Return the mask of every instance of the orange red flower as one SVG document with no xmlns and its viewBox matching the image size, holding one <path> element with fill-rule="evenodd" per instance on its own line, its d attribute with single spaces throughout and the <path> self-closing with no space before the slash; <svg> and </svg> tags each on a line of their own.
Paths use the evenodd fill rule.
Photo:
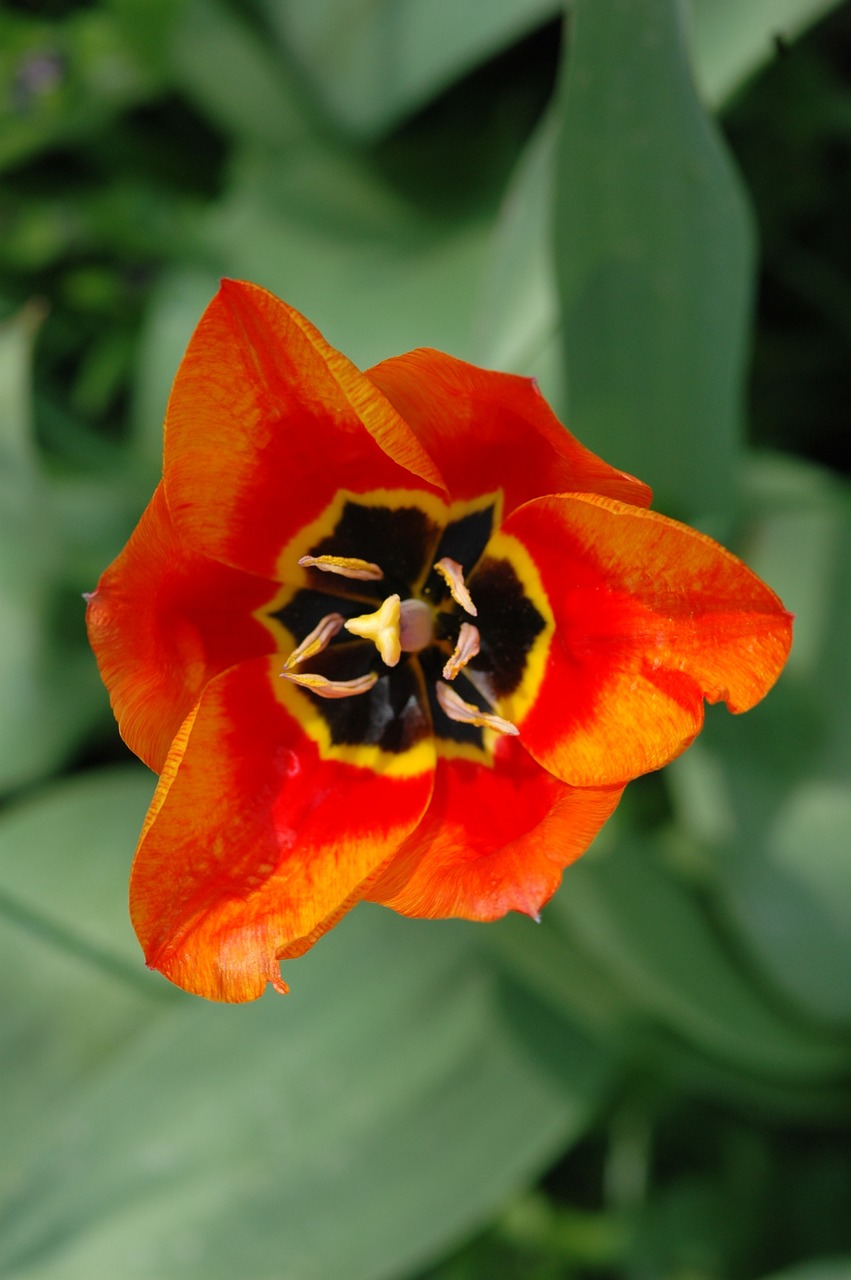
<svg viewBox="0 0 851 1280">
<path fill-rule="evenodd" d="M 776 680 L 790 648 L 791 620 L 774 593 L 737 559 L 698 532 L 648 510 L 650 490 L 589 452 L 560 425 L 530 379 L 481 370 L 433 350 L 414 351 L 361 373 L 294 310 L 256 286 L 227 280 L 203 316 L 179 369 L 166 417 L 163 478 L 127 546 L 104 574 L 87 607 L 90 637 L 123 737 L 160 778 L 139 842 L 131 880 L 131 913 L 149 964 L 184 988 L 212 999 L 243 1001 L 258 997 L 268 983 L 284 991 L 279 962 L 302 953 L 360 899 L 376 900 L 408 915 L 492 920 L 513 909 L 535 915 L 614 809 L 628 781 L 675 758 L 701 729 L 704 698 L 742 712 L 755 704 Z"/>
</svg>

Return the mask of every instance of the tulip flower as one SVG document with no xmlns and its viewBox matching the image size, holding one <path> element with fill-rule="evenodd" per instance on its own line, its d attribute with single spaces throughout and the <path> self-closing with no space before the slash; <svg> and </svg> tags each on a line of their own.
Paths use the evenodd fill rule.
<svg viewBox="0 0 851 1280">
<path fill-rule="evenodd" d="M 791 621 L 777 597 L 745 565 L 705 535 L 649 510 L 650 490 L 589 452 L 559 423 L 531 379 L 479 369 L 435 350 L 417 350 L 360 372 L 297 312 L 257 286 L 227 280 L 203 316 L 180 366 L 166 413 L 163 478 L 131 539 L 88 599 L 89 635 L 125 741 L 160 777 L 139 841 L 131 878 L 131 915 L 148 963 L 187 990 L 217 1000 L 250 1001 L 270 984 L 285 992 L 279 962 L 301 954 L 359 901 L 374 900 L 410 916 L 493 920 L 512 910 L 535 916 L 616 807 L 627 782 L 676 758 L 701 730 L 705 700 L 747 711 L 774 683 L 790 649 Z"/>
</svg>

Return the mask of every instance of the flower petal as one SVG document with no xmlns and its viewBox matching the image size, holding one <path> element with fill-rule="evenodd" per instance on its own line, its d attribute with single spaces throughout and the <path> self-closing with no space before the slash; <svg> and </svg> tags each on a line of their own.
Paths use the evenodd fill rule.
<svg viewBox="0 0 851 1280">
<path fill-rule="evenodd" d="M 275 649 L 271 631 L 252 616 L 252 611 L 271 600 L 279 589 L 275 583 L 239 572 L 187 548 L 177 537 L 160 484 L 124 550 L 102 576 L 95 592 L 90 596 L 87 611 L 89 637 L 122 734 L 129 747 L 154 770 L 161 770 L 177 730 L 199 697 L 208 680 L 231 665 Z"/>
<path fill-rule="evenodd" d="M 525 748 L 554 774 L 576 786 L 619 784 L 670 761 L 692 741 L 703 721 L 703 701 L 725 701 L 734 713 L 749 709 L 765 695 L 780 673 L 791 646 L 791 618 L 773 592 L 740 561 L 709 538 L 661 515 L 590 495 L 561 495 L 539 499 L 514 512 L 503 533 L 518 540 L 535 563 L 556 624 L 537 694 L 518 716 L 507 697 L 498 709 L 518 725 Z"/>
<path fill-rule="evenodd" d="M 212 557 L 261 575 L 280 578 L 280 556 L 294 535 L 317 518 L 340 490 L 355 494 L 382 489 L 442 491 L 441 477 L 418 440 L 376 387 L 325 340 L 303 316 L 258 286 L 226 280 L 200 321 L 181 364 L 169 402 L 165 429 L 164 481 L 173 518 L 181 535 Z"/>
<path fill-rule="evenodd" d="M 504 496 L 504 516 L 521 504 L 542 494 L 583 491 L 607 495 L 640 506 L 649 506 L 651 491 L 645 484 L 612 467 L 584 447 L 559 422 L 532 379 L 484 370 L 434 350 L 420 349 L 375 365 L 367 374 L 408 423 L 439 468 L 453 501 L 470 499 L 502 489 Z"/>
<path fill-rule="evenodd" d="M 514 909 L 534 916 L 560 885 L 563 868 L 580 856 L 616 807 L 623 788 L 573 788 L 559 781 L 534 762 L 515 738 L 498 743 L 492 767 L 461 758 L 438 758 L 433 800 L 421 825 L 413 832 L 383 875 L 364 895 L 409 916 L 494 920 Z"/>
<path fill-rule="evenodd" d="M 302 953 L 356 901 L 422 817 L 432 790 L 433 754 L 430 742 L 417 744 L 418 759 L 426 765 L 408 776 L 395 777 L 323 756 L 279 697 L 280 659 L 254 659 L 212 680 L 175 740 L 139 842 L 131 883 L 131 914 L 149 965 L 185 989 L 212 999 L 239 1002 L 259 997 L 268 981 L 284 991 L 277 960 Z"/>
</svg>

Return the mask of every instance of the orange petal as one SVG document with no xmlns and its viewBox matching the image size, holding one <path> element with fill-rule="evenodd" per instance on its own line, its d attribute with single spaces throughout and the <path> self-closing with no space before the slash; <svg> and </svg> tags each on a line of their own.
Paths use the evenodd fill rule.
<svg viewBox="0 0 851 1280">
<path fill-rule="evenodd" d="M 275 649 L 270 631 L 251 616 L 252 611 L 273 598 L 279 588 L 268 580 L 252 577 L 211 560 L 186 547 L 176 536 L 162 489 L 159 485 L 126 547 L 102 576 L 96 591 L 88 598 L 87 619 L 89 637 L 123 737 L 132 750 L 155 771 L 161 770 L 175 734 L 210 678 L 236 663 Z"/>
<path fill-rule="evenodd" d="M 365 889 L 419 821 L 431 795 L 433 768 L 405 778 L 391 778 L 370 769 L 321 757 L 318 749 L 278 697 L 280 659 L 255 659 L 212 680 L 175 740 L 142 832 L 131 880 L 131 915 L 149 965 L 185 989 L 212 999 L 239 1002 L 258 998 L 269 981 L 283 991 L 277 960 L 301 953 L 363 895 Z"/>
<path fill-rule="evenodd" d="M 360 493 L 383 488 L 440 490 L 442 480 L 418 440 L 381 393 L 300 314 L 258 286 L 225 280 L 195 331 L 177 375 L 167 411 L 164 456 L 164 482 L 175 524 L 182 536 L 214 558 L 261 575 L 277 576 L 282 550 L 297 532 L 317 518 L 340 490 Z"/>
<path fill-rule="evenodd" d="M 563 869 L 583 853 L 619 801 L 623 788 L 572 788 L 551 775 L 530 758 L 516 739 L 500 742 L 492 767 L 459 758 L 438 759 L 433 799 L 425 818 L 367 896 L 407 915 L 423 917 L 460 917 L 477 920 L 493 920 L 514 909 L 534 916 L 560 885 Z"/>
<path fill-rule="evenodd" d="M 522 543 L 536 564 L 556 623 L 538 695 L 517 722 L 524 745 L 548 770 L 577 786 L 617 784 L 667 763 L 689 745 L 703 723 L 703 701 L 725 701 L 734 713 L 749 709 L 764 696 L 780 674 L 791 646 L 791 618 L 773 592 L 739 560 L 708 537 L 661 515 L 590 495 L 560 495 L 531 502 L 511 516 L 504 530 Z M 498 709 L 511 718 L 510 698 Z"/>
<path fill-rule="evenodd" d="M 604 462 L 578 442 L 557 419 L 532 379 L 484 370 L 434 350 L 422 349 L 385 361 L 369 370 L 368 376 L 406 420 L 440 470 L 453 500 L 467 500 L 501 489 L 504 494 L 504 515 L 528 500 L 543 494 L 580 491 L 608 495 L 639 506 L 648 506 L 652 496 L 649 487 Z"/>
</svg>

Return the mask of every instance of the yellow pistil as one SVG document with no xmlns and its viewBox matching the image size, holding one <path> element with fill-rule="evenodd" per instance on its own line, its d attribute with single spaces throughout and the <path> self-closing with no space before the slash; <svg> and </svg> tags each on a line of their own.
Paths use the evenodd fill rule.
<svg viewBox="0 0 851 1280">
<path fill-rule="evenodd" d="M 457 643 L 451 656 L 444 666 L 442 674 L 445 680 L 453 680 L 472 658 L 478 655 L 480 651 L 480 634 L 477 627 L 464 621 L 460 627 Z"/>
<path fill-rule="evenodd" d="M 441 575 L 447 584 L 452 598 L 471 616 L 477 616 L 477 609 L 474 604 L 464 581 L 463 568 L 458 562 L 447 557 L 442 557 L 434 566 L 435 570 Z"/>
<path fill-rule="evenodd" d="M 315 628 L 307 635 L 285 661 L 284 669 L 285 673 L 297 665 L 323 651 L 342 628 L 344 623 L 344 617 L 337 613 L 332 613 L 322 618 Z"/>
<path fill-rule="evenodd" d="M 382 569 L 377 564 L 357 558 L 327 555 L 316 556 L 304 555 L 298 561 L 299 566 L 306 568 L 315 568 L 324 572 L 330 572 L 349 579 L 369 581 L 376 581 L 382 579 L 384 575 Z"/>
<path fill-rule="evenodd" d="M 321 697 L 328 699 L 340 699 L 366 693 L 374 686 L 378 679 L 377 673 L 370 673 L 351 680 L 338 681 L 330 680 L 318 674 L 296 673 L 285 669 L 280 673 L 282 677 L 300 686 Z"/>
<path fill-rule="evenodd" d="M 401 637 L 400 633 L 401 601 L 397 593 L 386 598 L 378 610 L 372 613 L 358 616 L 347 620 L 344 625 L 350 633 L 373 642 L 385 664 L 392 667 L 398 664 L 401 654 Z"/>
<path fill-rule="evenodd" d="M 512 723 L 493 713 L 484 712 L 474 705 L 463 700 L 451 686 L 437 681 L 436 688 L 437 701 L 448 718 L 457 722 L 470 724 L 478 727 L 487 728 L 502 734 L 514 736 L 519 735 L 519 730 Z"/>
</svg>

